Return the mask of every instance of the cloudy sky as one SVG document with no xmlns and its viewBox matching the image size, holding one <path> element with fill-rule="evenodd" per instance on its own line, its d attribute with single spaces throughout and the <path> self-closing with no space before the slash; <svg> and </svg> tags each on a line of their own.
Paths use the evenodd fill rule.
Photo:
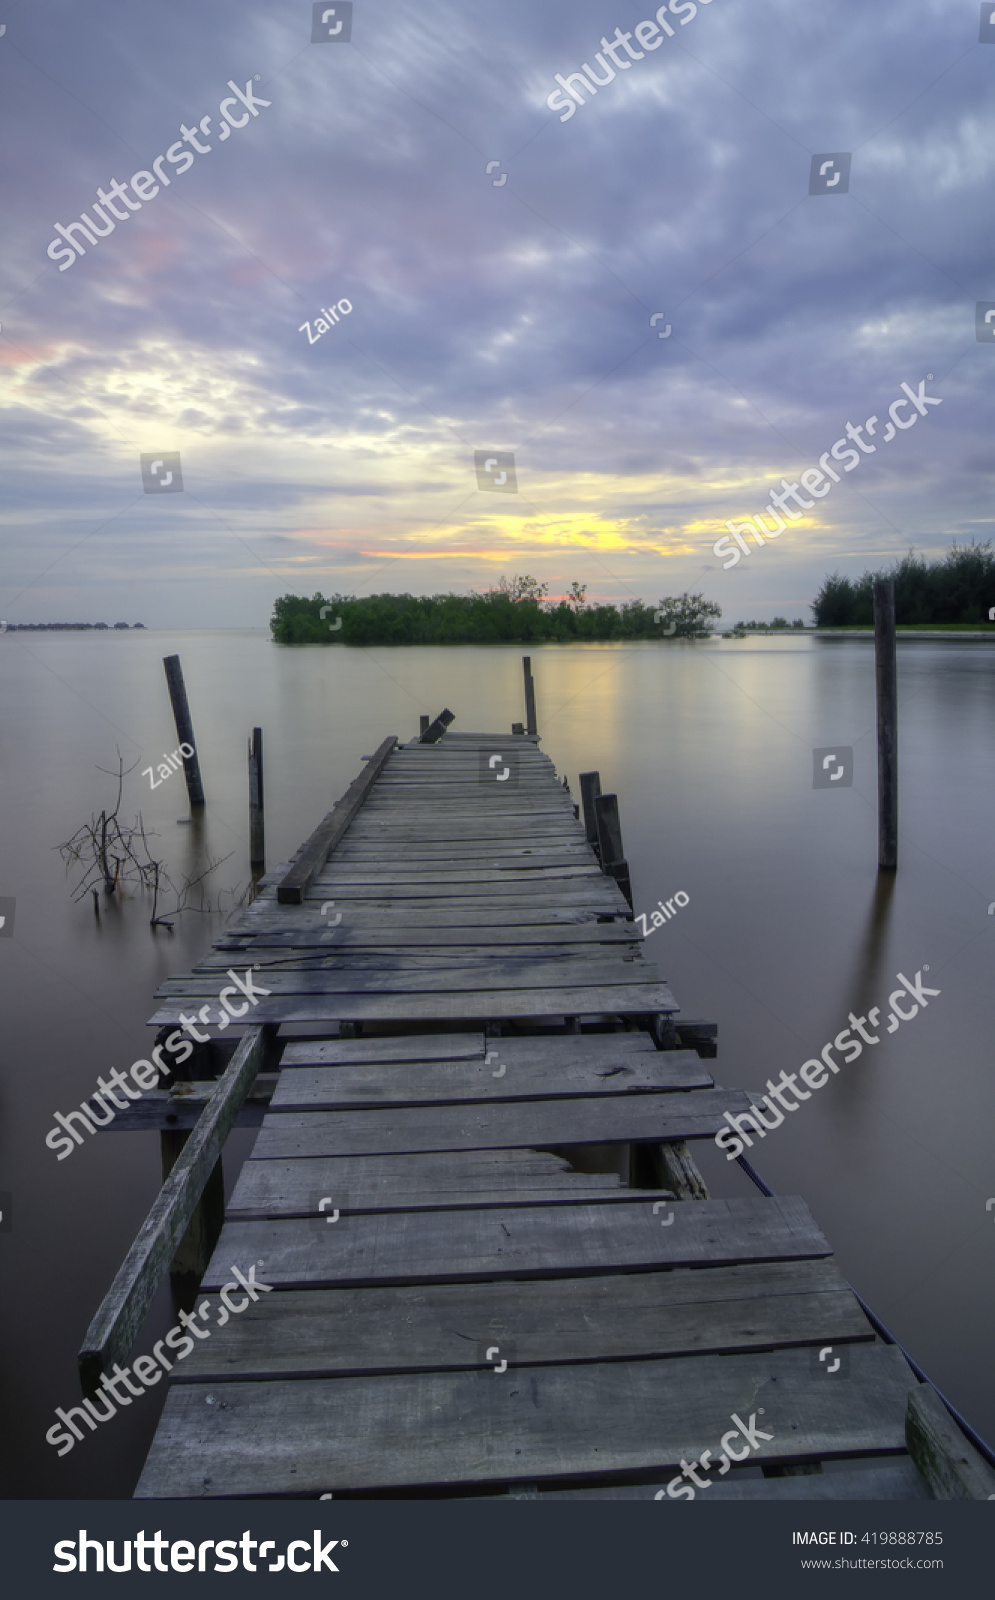
<svg viewBox="0 0 995 1600">
<path fill-rule="evenodd" d="M 295 0 L 9 0 L 0 20 L 0 96 L 5 162 L 0 310 L 0 402 L 4 406 L 0 614 L 9 621 L 140 620 L 152 626 L 263 626 L 278 593 L 484 590 L 503 573 L 532 572 L 561 594 L 573 579 L 614 601 L 703 589 L 730 618 L 803 615 L 827 571 L 862 572 L 914 546 L 930 554 L 992 531 L 992 349 L 975 335 L 977 302 L 995 301 L 993 48 L 978 37 L 992 8 L 961 0 L 673 0 L 672 31 L 632 31 L 655 11 L 633 0 L 356 0 L 353 8 Z M 875 448 L 779 537 L 727 572 L 711 549 L 730 519 L 746 518 L 872 414 Z M 557 80 L 590 63 L 619 28 L 637 59 L 616 43 L 617 75 L 568 115 L 546 106 Z M 121 219 L 74 259 L 57 232 L 91 211 L 102 187 Z M 518 494 L 477 489 L 475 450 L 514 452 Z M 936 405 L 884 443 L 889 405 L 927 376 Z M 180 452 L 183 492 L 144 492 L 140 460 Z M 851 154 L 849 185 L 809 194 L 813 156 Z M 324 307 L 352 305 L 311 344 Z M 348 33 L 313 43 L 311 23 Z"/>
</svg>

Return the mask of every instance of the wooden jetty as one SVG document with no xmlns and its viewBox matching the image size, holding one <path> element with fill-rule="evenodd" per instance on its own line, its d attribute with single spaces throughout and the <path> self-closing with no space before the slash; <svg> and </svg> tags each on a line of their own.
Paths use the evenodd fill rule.
<svg viewBox="0 0 995 1600">
<path fill-rule="evenodd" d="M 198 1295 L 214 1303 L 235 1268 L 271 1287 L 177 1363 L 136 1497 L 403 1496 L 652 1499 L 708 1450 L 715 1468 L 726 1431 L 754 1417 L 764 1436 L 748 1458 L 696 1491 L 708 1499 L 927 1499 L 941 1480 L 909 1455 L 940 1457 L 944 1420 L 915 1408 L 920 1385 L 898 1348 L 880 1339 L 834 1264 L 830 1247 L 800 1197 L 710 1198 L 689 1148 L 751 1105 L 747 1093 L 717 1088 L 708 1068 L 715 1028 L 681 1021 L 674 996 L 644 952 L 614 861 L 599 857 L 591 808 L 583 821 L 535 736 L 452 733 L 440 718 L 409 744 L 387 739 L 290 865 L 266 878 L 259 896 L 191 973 L 164 982 L 153 1024 L 168 1031 L 195 1012 L 209 1020 L 230 967 L 268 990 L 241 1020 L 200 1048 L 191 1080 L 143 1097 L 116 1125 L 162 1128 L 169 1177 L 90 1329 L 80 1358 L 84 1387 L 131 1350 L 156 1287 L 172 1264 L 202 1274 Z M 222 1218 L 219 1154 L 231 1127 L 255 1123 L 260 1131 Z M 972 1459 L 975 1489 L 995 1476 Z"/>
</svg>

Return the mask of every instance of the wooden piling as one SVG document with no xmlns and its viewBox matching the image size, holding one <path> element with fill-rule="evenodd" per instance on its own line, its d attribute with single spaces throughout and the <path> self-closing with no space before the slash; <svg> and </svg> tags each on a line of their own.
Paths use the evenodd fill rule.
<svg viewBox="0 0 995 1600">
<path fill-rule="evenodd" d="M 527 656 L 523 658 L 524 681 L 526 708 L 526 733 L 533 736 L 537 735 L 537 724 L 534 681 L 531 670 L 531 658 Z"/>
<path fill-rule="evenodd" d="M 167 684 L 177 732 L 180 744 L 188 746 L 193 752 L 191 757 L 182 756 L 189 802 L 192 809 L 204 808 L 205 800 L 193 728 L 179 655 L 163 657 Z"/>
<path fill-rule="evenodd" d="M 419 736 L 423 735 L 428 729 L 431 721 L 429 714 L 420 714 L 420 725 Z"/>
<path fill-rule="evenodd" d="M 430 724 L 420 736 L 419 742 L 425 744 L 433 744 L 438 742 L 443 736 L 449 725 L 455 720 L 454 715 L 448 708 L 444 708 L 437 718 Z"/>
<path fill-rule="evenodd" d="M 585 829 L 588 843 L 593 846 L 598 846 L 598 831 L 595 802 L 601 792 L 599 771 L 591 771 L 579 774 Z"/>
<path fill-rule="evenodd" d="M 898 839 L 898 776 L 897 669 L 894 579 L 880 578 L 874 580 L 874 615 L 877 716 L 879 870 L 894 871 L 897 867 Z"/>
<path fill-rule="evenodd" d="M 249 742 L 248 751 L 250 836 L 250 865 L 253 870 L 265 871 L 265 838 L 262 733 L 260 728 L 255 727 Z"/>
<path fill-rule="evenodd" d="M 594 806 L 597 823 L 602 871 L 616 880 L 631 909 L 633 904 L 628 864 L 624 855 L 617 794 L 599 795 L 595 798 Z"/>
</svg>

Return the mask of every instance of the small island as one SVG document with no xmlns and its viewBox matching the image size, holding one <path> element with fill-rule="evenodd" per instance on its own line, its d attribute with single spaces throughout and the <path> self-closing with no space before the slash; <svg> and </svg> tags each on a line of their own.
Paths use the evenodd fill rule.
<svg viewBox="0 0 995 1600">
<path fill-rule="evenodd" d="M 426 644 L 488 644 L 597 641 L 706 636 L 712 619 L 721 616 L 721 608 L 698 593 L 663 598 L 655 607 L 637 599 L 615 604 L 588 604 L 585 585 L 573 583 L 567 596 L 549 600 L 548 585 L 526 575 L 500 580 L 498 587 L 483 593 L 434 595 L 380 594 L 360 598 L 341 595 L 305 597 L 286 595 L 276 600 L 270 626 L 274 641 L 283 644 L 415 645 Z"/>
<path fill-rule="evenodd" d="M 525 644 L 709 638 L 723 610 L 701 593 L 664 597 L 655 606 L 638 599 L 614 603 L 588 603 L 586 586 L 573 581 L 567 594 L 550 599 L 548 584 L 524 575 L 500 579 L 497 587 L 480 593 L 406 594 L 282 596 L 275 601 L 269 628 L 275 643 L 342 645 Z M 738 621 L 724 637 L 743 637 L 746 633 L 867 628 L 873 626 L 873 587 L 876 576 L 894 579 L 897 626 L 908 629 L 958 630 L 995 628 L 989 617 L 995 606 L 995 556 L 991 540 L 959 547 L 955 542 L 944 556 L 930 562 L 912 550 L 885 572 L 866 572 L 856 581 L 837 572 L 827 576 L 811 605 L 814 625 L 776 615 L 770 622 Z"/>
</svg>

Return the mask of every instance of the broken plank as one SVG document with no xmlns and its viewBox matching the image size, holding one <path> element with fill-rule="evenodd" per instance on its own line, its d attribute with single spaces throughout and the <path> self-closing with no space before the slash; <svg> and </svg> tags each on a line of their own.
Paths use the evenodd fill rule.
<svg viewBox="0 0 995 1600">
<path fill-rule="evenodd" d="M 574 1171 L 563 1158 L 548 1152 L 467 1152 L 458 1157 L 436 1154 L 363 1158 L 314 1158 L 289 1161 L 251 1160 L 244 1165 L 228 1210 L 229 1219 L 315 1217 L 319 1199 L 327 1198 L 330 1208 L 348 1213 L 441 1210 L 528 1205 L 591 1203 L 596 1200 L 630 1200 L 638 1193 L 621 1185 L 617 1172 L 592 1174 Z M 555 1168 L 534 1167 L 525 1157 L 557 1162 Z M 642 1198 L 660 1199 L 667 1191 L 637 1191 Z"/>
<path fill-rule="evenodd" d="M 469 1205 L 552 1203 L 563 1194 L 589 1187 L 608 1193 L 629 1193 L 620 1187 L 617 1173 L 588 1174 L 575 1172 L 564 1158 L 549 1151 L 505 1150 L 356 1157 L 326 1157 L 285 1160 L 249 1159 L 241 1170 L 229 1206 L 229 1216 L 314 1216 L 318 1199 L 328 1196 L 354 1211 L 382 1211 L 449 1208 Z"/>
</svg>

